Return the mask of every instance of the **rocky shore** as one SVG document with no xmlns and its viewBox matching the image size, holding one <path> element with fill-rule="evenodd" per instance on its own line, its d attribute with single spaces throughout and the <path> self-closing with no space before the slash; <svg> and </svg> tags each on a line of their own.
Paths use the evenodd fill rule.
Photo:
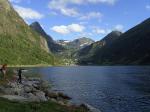
<svg viewBox="0 0 150 112">
<path fill-rule="evenodd" d="M 59 104 L 60 105 L 70 107 L 80 107 L 85 109 L 83 110 L 87 110 L 87 112 L 100 112 L 99 110 L 95 109 L 87 104 L 82 104 L 78 106 L 76 106 L 70 103 L 69 101 L 71 98 L 64 94 L 59 92 L 55 92 L 50 89 L 50 86 L 49 82 L 44 81 L 40 78 L 35 78 L 31 77 L 29 78 L 23 77 L 23 79 L 22 84 L 20 84 L 15 81 L 10 81 L 6 84 L 4 85 L 0 85 L 0 97 L 3 98 L 7 99 L 11 101 L 24 102 L 42 102 L 51 101 Z M 17 80 L 17 77 L 16 78 Z"/>
</svg>

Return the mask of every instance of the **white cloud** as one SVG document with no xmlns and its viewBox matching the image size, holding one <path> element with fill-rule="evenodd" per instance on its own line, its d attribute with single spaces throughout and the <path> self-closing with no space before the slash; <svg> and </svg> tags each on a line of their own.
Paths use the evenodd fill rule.
<svg viewBox="0 0 150 112">
<path fill-rule="evenodd" d="M 100 34 L 104 35 L 110 33 L 112 31 L 109 29 L 105 29 L 97 27 L 93 27 L 92 33 L 93 32 L 95 34 Z"/>
<path fill-rule="evenodd" d="M 118 1 L 116 0 L 88 0 L 89 3 L 103 3 L 113 5 Z"/>
<path fill-rule="evenodd" d="M 68 34 L 74 32 L 79 32 L 79 33 L 84 31 L 85 27 L 83 25 L 77 24 L 70 24 L 72 25 L 68 25 L 64 26 L 66 25 L 55 26 L 50 29 L 58 33 L 63 34 Z"/>
<path fill-rule="evenodd" d="M 123 25 L 119 24 L 115 26 L 114 30 L 123 31 L 124 27 Z"/>
<path fill-rule="evenodd" d="M 62 25 L 60 26 L 55 26 L 50 29 L 58 33 L 62 34 L 66 34 L 70 33 L 70 32 L 67 27 L 67 26 Z"/>
<path fill-rule="evenodd" d="M 44 17 L 45 16 L 36 11 L 30 8 L 27 8 L 16 5 L 14 5 L 14 9 L 18 12 L 21 17 L 25 19 L 40 19 Z"/>
<path fill-rule="evenodd" d="M 70 5 L 79 5 L 88 4 L 92 4 L 103 3 L 113 5 L 115 4 L 117 0 L 51 0 L 49 3 L 48 7 L 52 10 L 58 11 L 59 12 L 64 15 L 74 17 L 80 16 L 81 15 L 76 8 L 72 6 L 70 8 Z"/>
<path fill-rule="evenodd" d="M 19 3 L 23 0 L 9 0 L 10 2 L 15 3 Z"/>
<path fill-rule="evenodd" d="M 60 9 L 60 10 L 63 15 L 75 17 L 79 15 L 79 14 L 76 9 L 72 8 L 64 8 L 66 7 Z"/>
<path fill-rule="evenodd" d="M 105 35 L 109 33 L 110 33 L 115 30 L 123 32 L 124 28 L 124 26 L 120 24 L 119 24 L 115 26 L 109 29 L 110 28 L 106 29 L 108 28 L 101 28 L 97 26 L 92 26 L 91 29 L 92 27 L 92 32 L 96 34 L 100 34 Z"/>
<path fill-rule="evenodd" d="M 102 13 L 98 12 L 89 12 L 89 13 L 85 15 L 80 17 L 79 19 L 82 20 L 97 19 L 101 19 L 102 15 Z"/>
<path fill-rule="evenodd" d="M 150 10 L 150 5 L 147 5 L 145 6 L 147 10 Z"/>
<path fill-rule="evenodd" d="M 101 34 L 106 34 L 106 31 L 103 29 L 99 29 L 101 28 L 93 30 L 94 33 Z"/>
<path fill-rule="evenodd" d="M 53 0 L 49 2 L 49 8 L 53 10 L 58 11 L 62 14 L 68 16 L 70 16 L 75 17 L 79 15 L 78 11 L 76 10 L 78 9 L 68 7 L 67 5 L 67 1 L 66 3 L 67 0 L 63 1 L 65 0 Z M 71 0 L 73 2 L 74 4 L 73 0 Z"/>
<path fill-rule="evenodd" d="M 23 1 L 27 3 L 31 3 L 31 0 L 8 0 L 12 3 L 16 3 L 15 4 L 19 3 Z"/>
<path fill-rule="evenodd" d="M 68 25 L 68 29 L 72 32 L 81 32 L 86 28 L 82 25 L 78 24 L 70 24 L 72 25 Z"/>
</svg>

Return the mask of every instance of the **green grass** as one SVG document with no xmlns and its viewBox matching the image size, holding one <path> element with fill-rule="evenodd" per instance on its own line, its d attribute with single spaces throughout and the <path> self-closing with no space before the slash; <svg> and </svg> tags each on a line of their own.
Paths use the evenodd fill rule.
<svg viewBox="0 0 150 112">
<path fill-rule="evenodd" d="M 85 112 L 87 111 L 82 108 L 68 107 L 62 106 L 58 104 L 54 103 L 50 101 L 41 103 L 22 103 L 14 102 L 6 100 L 7 99 L 0 98 L 0 112 Z"/>
<path fill-rule="evenodd" d="M 14 10 L 10 5 L 7 0 L 0 0 L 0 7 L 1 5 L 0 14 L 0 56 L 0 62 L 1 64 L 16 65 L 32 65 L 45 64 L 54 65 L 54 56 L 50 53 L 46 52 L 46 48 L 43 46 L 40 35 L 39 35 L 28 26 L 23 20 Z"/>
</svg>

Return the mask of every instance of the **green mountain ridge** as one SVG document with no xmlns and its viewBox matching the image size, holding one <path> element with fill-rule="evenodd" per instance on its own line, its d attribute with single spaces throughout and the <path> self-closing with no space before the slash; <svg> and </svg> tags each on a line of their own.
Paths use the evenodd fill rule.
<svg viewBox="0 0 150 112">
<path fill-rule="evenodd" d="M 0 0 L 0 64 L 2 64 L 6 63 L 12 65 L 24 65 L 43 64 L 54 64 L 54 58 L 52 54 L 48 53 L 48 48 L 45 39 L 40 37 L 37 33 L 30 28 L 23 20 L 13 8 L 9 2 L 7 1 L 9 0 Z"/>
<path fill-rule="evenodd" d="M 119 38 L 114 40 L 111 44 L 107 44 L 99 48 L 93 52 L 93 55 L 89 56 L 88 57 L 85 53 L 84 57 L 79 59 L 79 64 L 87 64 L 106 65 L 145 65 L 150 64 L 150 25 L 150 18 L 139 24 L 126 32 L 119 36 Z M 89 53 L 88 51 L 87 55 Z M 97 47 L 96 45 L 95 47 Z"/>
</svg>

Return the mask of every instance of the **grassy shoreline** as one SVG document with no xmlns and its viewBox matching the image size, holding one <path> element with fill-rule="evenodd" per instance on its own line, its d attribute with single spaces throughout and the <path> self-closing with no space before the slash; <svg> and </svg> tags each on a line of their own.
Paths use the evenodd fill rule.
<svg viewBox="0 0 150 112">
<path fill-rule="evenodd" d="M 3 98 L 0 98 L 0 112 L 87 112 L 84 108 L 72 106 L 72 107 L 63 106 L 61 105 L 50 101 L 38 103 L 36 102 L 20 102 L 10 101 Z"/>
</svg>

